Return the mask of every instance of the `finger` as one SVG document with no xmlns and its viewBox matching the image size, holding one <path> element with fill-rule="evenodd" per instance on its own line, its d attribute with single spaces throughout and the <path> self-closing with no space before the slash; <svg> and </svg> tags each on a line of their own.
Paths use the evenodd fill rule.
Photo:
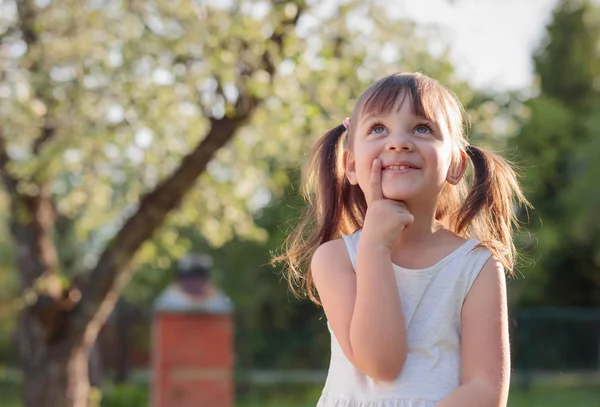
<svg viewBox="0 0 600 407">
<path fill-rule="evenodd" d="M 414 217 L 411 213 L 407 212 L 406 208 L 403 203 L 398 202 L 394 202 L 397 213 L 400 215 L 399 219 L 402 224 L 401 231 L 402 231 L 414 223 Z"/>
<path fill-rule="evenodd" d="M 400 231 L 403 231 L 410 226 L 411 226 L 414 221 L 414 217 L 411 215 L 407 213 L 403 212 L 398 220 L 400 221 Z"/>
<path fill-rule="evenodd" d="M 394 206 L 400 209 L 401 211 L 399 212 L 404 213 L 408 213 L 408 209 L 405 202 L 403 201 L 401 201 L 391 200 Z"/>
<path fill-rule="evenodd" d="M 383 199 L 383 195 L 381 182 L 381 178 L 382 168 L 380 159 L 375 159 L 373 162 L 371 173 L 369 189 L 370 189 L 370 200 L 372 201 L 379 200 Z"/>
</svg>

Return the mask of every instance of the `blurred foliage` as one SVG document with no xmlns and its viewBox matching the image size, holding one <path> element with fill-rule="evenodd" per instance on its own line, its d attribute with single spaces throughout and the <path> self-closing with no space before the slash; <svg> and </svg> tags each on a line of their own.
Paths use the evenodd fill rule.
<svg viewBox="0 0 600 407">
<path fill-rule="evenodd" d="M 600 45 L 600 8 L 589 1 L 570 0 L 560 2 L 548 27 L 545 41 L 535 55 L 535 63 L 539 84 L 539 95 L 526 102 L 529 117 L 519 133 L 511 142 L 523 167 L 524 181 L 527 195 L 535 207 L 528 226 L 531 236 L 523 239 L 525 250 L 534 261 L 531 265 L 522 267 L 521 271 L 527 278 L 515 287 L 523 305 L 542 305 L 594 307 L 600 306 L 600 222 L 598 216 L 600 205 L 600 188 L 598 182 L 600 178 L 600 118 L 597 113 L 600 108 L 600 56 L 598 52 Z"/>
</svg>

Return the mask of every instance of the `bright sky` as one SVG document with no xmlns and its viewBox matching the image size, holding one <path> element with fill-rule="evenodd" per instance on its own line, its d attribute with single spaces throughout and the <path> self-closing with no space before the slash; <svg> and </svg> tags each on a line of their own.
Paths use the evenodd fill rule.
<svg viewBox="0 0 600 407">
<path fill-rule="evenodd" d="M 557 0 L 456 0 L 452 3 L 448 0 L 396 0 L 396 4 L 400 4 L 400 14 L 422 24 L 434 24 L 442 28 L 442 40 L 451 45 L 454 64 L 460 76 L 470 81 L 475 87 L 502 90 L 528 87 L 533 79 L 531 53 L 538 46 Z"/>
</svg>

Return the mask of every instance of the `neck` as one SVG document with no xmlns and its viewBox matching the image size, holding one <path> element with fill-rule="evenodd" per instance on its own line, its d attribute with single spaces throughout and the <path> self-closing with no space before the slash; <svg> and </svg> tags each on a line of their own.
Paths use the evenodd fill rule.
<svg viewBox="0 0 600 407">
<path fill-rule="evenodd" d="M 414 216 L 414 220 L 412 224 L 400 233 L 396 245 L 405 249 L 412 247 L 417 247 L 421 245 L 425 242 L 430 242 L 430 240 L 435 233 L 443 227 L 435 220 L 435 207 L 407 202 L 406 203 L 408 211 Z"/>
</svg>

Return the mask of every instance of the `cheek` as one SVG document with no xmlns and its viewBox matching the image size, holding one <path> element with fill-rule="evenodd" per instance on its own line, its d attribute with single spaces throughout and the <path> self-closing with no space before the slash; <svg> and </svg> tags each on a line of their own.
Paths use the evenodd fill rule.
<svg viewBox="0 0 600 407">
<path fill-rule="evenodd" d="M 356 156 L 356 167 L 357 177 L 360 184 L 363 185 L 370 180 L 373 163 L 374 159 L 378 157 L 375 156 L 371 157 L 370 155 L 366 154 L 363 154 Z"/>
<path fill-rule="evenodd" d="M 437 177 L 441 180 L 446 178 L 449 169 L 452 162 L 452 148 L 444 146 L 440 146 L 437 148 L 432 148 L 429 152 L 429 160 L 432 165 L 431 167 L 435 172 Z"/>
<path fill-rule="evenodd" d="M 432 149 L 436 151 L 433 153 L 437 156 L 436 160 L 438 161 L 438 165 L 445 167 L 449 167 L 452 161 L 453 153 L 453 148 L 451 144 L 446 142 L 442 144 L 436 146 Z"/>
</svg>

